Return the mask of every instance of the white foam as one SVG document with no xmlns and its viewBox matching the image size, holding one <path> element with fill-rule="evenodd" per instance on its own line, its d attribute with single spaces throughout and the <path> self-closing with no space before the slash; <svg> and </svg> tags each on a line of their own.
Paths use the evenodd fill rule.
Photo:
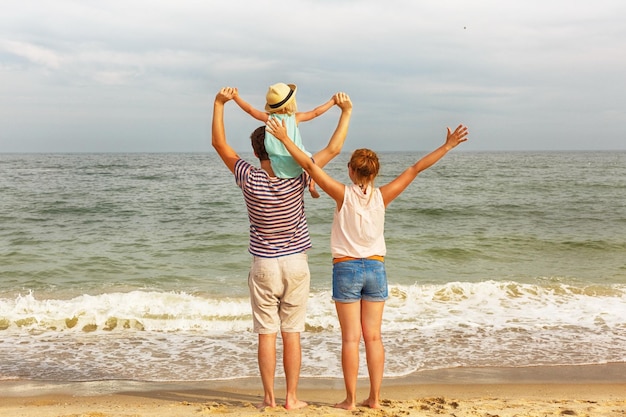
<svg viewBox="0 0 626 417">
<path fill-rule="evenodd" d="M 131 291 L 79 296 L 68 299 L 40 299 L 33 293 L 0 299 L 0 355 L 7 358 L 0 379 L 20 378 L 66 380 L 137 379 L 146 380 L 197 380 L 253 377 L 257 375 L 256 336 L 252 331 L 249 297 L 225 298 L 179 292 Z M 441 285 L 392 285 L 382 324 L 384 341 L 387 353 L 386 375 L 399 376 L 422 370 L 467 366 L 523 366 L 626 362 L 626 285 L 588 287 L 562 283 L 555 279 L 534 284 L 489 281 L 480 283 L 454 282 Z M 302 375 L 314 377 L 341 377 L 341 337 L 334 304 L 328 291 L 311 292 L 307 314 L 307 330 L 303 335 L 303 354 Z M 365 361 L 362 357 L 360 373 L 366 376 Z"/>
<path fill-rule="evenodd" d="M 25 295 L 19 295 L 13 300 L 0 298 L 0 318 L 10 325 L 8 330 L 26 329 L 40 331 L 92 331 L 132 329 L 154 331 L 184 331 L 188 330 L 235 331 L 248 328 L 250 324 L 250 306 L 247 298 L 231 299 L 225 298 L 217 299 L 197 296 L 181 292 L 166 292 L 132 291 L 127 293 L 108 293 L 96 295 L 82 295 L 68 300 L 58 299 L 39 299 L 31 292 Z"/>
</svg>

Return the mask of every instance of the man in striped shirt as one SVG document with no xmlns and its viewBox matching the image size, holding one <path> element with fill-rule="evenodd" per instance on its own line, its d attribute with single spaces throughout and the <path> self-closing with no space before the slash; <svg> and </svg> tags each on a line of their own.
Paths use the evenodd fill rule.
<svg viewBox="0 0 626 417">
<path fill-rule="evenodd" d="M 253 148 L 262 168 L 257 168 L 240 158 L 226 141 L 223 117 L 225 103 L 232 99 L 236 92 L 235 88 L 226 87 L 221 89 L 215 97 L 212 126 L 212 144 L 229 170 L 234 174 L 237 185 L 241 188 L 247 208 L 250 225 L 250 239 L 249 252 L 254 256 L 248 279 L 253 314 L 254 330 L 258 335 L 258 360 L 264 391 L 264 400 L 260 407 L 275 407 L 274 380 L 276 365 L 276 344 L 277 334 L 280 329 L 283 343 L 283 362 L 286 381 L 285 409 L 294 409 L 306 406 L 306 402 L 298 400 L 297 391 L 301 362 L 300 334 L 304 329 L 310 278 L 306 252 L 311 246 L 304 208 L 304 192 L 310 180 L 305 171 L 297 178 L 279 178 L 275 176 L 268 156 L 264 146 L 265 126 L 256 129 L 251 136 Z M 338 124 L 327 146 L 312 157 L 321 168 L 339 154 L 346 138 L 353 105 L 346 93 L 337 93 L 334 97 L 335 103 L 342 109 Z"/>
</svg>

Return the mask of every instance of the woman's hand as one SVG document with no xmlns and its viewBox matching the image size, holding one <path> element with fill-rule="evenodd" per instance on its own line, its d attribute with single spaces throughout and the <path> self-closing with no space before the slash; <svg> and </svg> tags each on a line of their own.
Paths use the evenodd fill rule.
<svg viewBox="0 0 626 417">
<path fill-rule="evenodd" d="M 270 116 L 266 124 L 266 131 L 275 137 L 283 143 L 292 139 L 288 137 L 286 125 L 284 120 L 280 121 L 276 118 Z"/>
</svg>

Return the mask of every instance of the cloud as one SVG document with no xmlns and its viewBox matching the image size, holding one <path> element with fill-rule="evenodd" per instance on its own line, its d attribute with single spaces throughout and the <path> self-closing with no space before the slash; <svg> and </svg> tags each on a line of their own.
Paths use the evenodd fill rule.
<svg viewBox="0 0 626 417">
<path fill-rule="evenodd" d="M 355 106 L 350 135 L 365 146 L 384 146 L 390 150 L 431 148 L 447 125 L 461 121 L 470 125 L 472 139 L 464 149 L 625 149 L 617 127 L 626 121 L 626 102 L 620 88 L 626 67 L 626 25 L 626 4 L 617 0 L 601 0 L 593 4 L 579 0 L 508 2 L 489 0 L 471 5 L 464 1 L 417 2 L 405 0 L 377 1 L 294 1 L 283 7 L 269 0 L 220 2 L 147 0 L 94 2 L 59 0 L 53 4 L 7 0 L 0 18 L 0 113 L 11 116 L 0 119 L 0 150 L 29 150 L 45 136 L 46 150 L 73 151 L 102 150 L 102 142 L 91 141 L 91 129 L 125 136 L 129 147 L 150 150 L 177 149 L 182 134 L 191 148 L 209 150 L 207 137 L 212 97 L 221 86 L 235 85 L 249 102 L 261 108 L 268 85 L 281 81 L 298 83 L 298 108 L 311 109 L 339 90 L 350 93 Z M 247 136 L 256 123 L 233 108 L 228 108 L 229 131 L 236 145 L 247 151 Z M 332 112 L 306 125 L 314 148 L 324 142 L 336 123 Z M 170 137 L 160 133 L 158 142 L 149 137 L 152 131 L 178 133 Z M 427 143 L 407 139 L 417 135 L 434 138 Z M 64 139 L 54 134 L 60 124 Z"/>
<path fill-rule="evenodd" d="M 60 67 L 62 59 L 59 55 L 52 50 L 29 43 L 9 40 L 0 40 L 0 51 L 22 58 L 33 64 L 49 68 L 56 69 Z"/>
</svg>

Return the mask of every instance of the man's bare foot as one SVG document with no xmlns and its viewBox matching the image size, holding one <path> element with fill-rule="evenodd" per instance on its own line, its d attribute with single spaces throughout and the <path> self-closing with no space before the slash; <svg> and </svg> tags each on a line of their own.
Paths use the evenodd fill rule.
<svg viewBox="0 0 626 417">
<path fill-rule="evenodd" d="M 291 403 L 292 402 L 287 403 L 286 401 L 285 405 L 285 409 L 290 410 L 300 409 L 309 406 L 307 405 L 309 404 L 304 401 L 296 400 L 295 402 Z"/>
<path fill-rule="evenodd" d="M 262 411 L 263 410 L 267 408 L 274 408 L 276 407 L 276 403 L 275 402 L 273 403 L 264 401 L 264 402 L 257 404 L 256 403 L 256 408 Z"/>
<path fill-rule="evenodd" d="M 378 401 L 375 401 L 371 400 L 368 398 L 360 403 L 360 405 L 374 409 L 379 409 L 380 407 L 380 405 Z"/>
<path fill-rule="evenodd" d="M 334 406 L 335 408 L 339 408 L 347 410 L 355 410 L 356 408 L 355 404 L 347 400 L 344 400 L 343 402 L 335 404 Z"/>
</svg>

